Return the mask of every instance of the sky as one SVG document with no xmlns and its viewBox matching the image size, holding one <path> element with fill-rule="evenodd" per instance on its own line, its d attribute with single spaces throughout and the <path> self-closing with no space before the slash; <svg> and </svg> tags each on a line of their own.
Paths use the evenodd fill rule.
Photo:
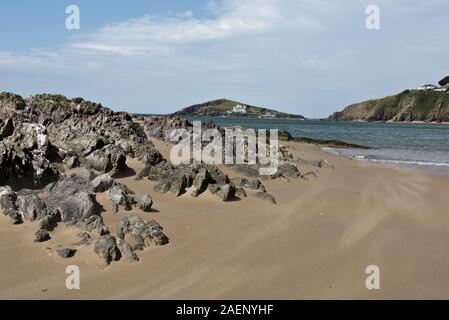
<svg viewBox="0 0 449 320">
<path fill-rule="evenodd" d="M 0 2 L 0 91 L 9 91 L 25 96 L 41 93 L 57 93 L 72 97 L 80 97 L 99 102 L 115 110 L 136 113 L 169 113 L 186 106 L 220 98 L 228 98 L 248 104 L 272 108 L 313 118 L 326 117 L 333 112 L 355 102 L 381 97 L 429 83 L 436 83 L 449 73 L 449 0 L 222 0 L 135 0 L 131 1 L 81 0 L 16 0 Z M 70 5 L 77 5 L 80 11 L 80 30 L 66 29 L 66 8 Z M 366 27 L 367 14 L 366 9 L 370 4 L 379 7 L 379 29 L 371 30 Z"/>
</svg>

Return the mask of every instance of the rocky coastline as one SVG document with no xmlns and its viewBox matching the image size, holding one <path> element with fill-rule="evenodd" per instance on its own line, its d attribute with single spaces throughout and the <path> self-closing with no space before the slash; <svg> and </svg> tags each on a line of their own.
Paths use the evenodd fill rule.
<svg viewBox="0 0 449 320">
<path fill-rule="evenodd" d="M 115 261 L 125 258 L 134 262 L 139 260 L 137 253 L 151 246 L 167 245 L 170 240 L 159 223 L 150 217 L 154 205 L 151 193 L 168 193 L 177 198 L 188 192 L 195 198 L 206 192 L 216 196 L 224 202 L 242 200 L 250 194 L 273 205 L 277 202 L 264 185 L 263 179 L 294 178 L 307 179 L 308 174 L 302 174 L 286 148 L 281 146 L 279 150 L 279 171 L 270 177 L 260 177 L 256 165 L 241 165 L 232 167 L 236 175 L 231 177 L 218 166 L 202 164 L 173 166 L 157 149 L 151 139 L 169 141 L 169 131 L 180 127 L 191 131 L 192 123 L 174 116 L 146 117 L 134 117 L 124 112 L 115 112 L 99 104 L 79 98 L 70 99 L 60 95 L 41 94 L 26 98 L 10 93 L 0 93 L 0 211 L 10 218 L 12 225 L 37 222 L 38 228 L 35 233 L 35 242 L 45 242 L 52 238 L 52 233 L 62 224 L 70 228 L 78 229 L 79 242 L 57 250 L 58 256 L 68 259 L 76 256 L 78 248 L 90 247 L 106 266 Z M 149 214 L 147 220 L 131 214 L 124 216 L 114 232 L 104 223 L 103 215 L 106 210 L 114 214 L 121 210 L 127 211 L 136 210 Z M 154 189 L 144 194 L 137 193 L 116 179 L 134 175 L 136 181 L 147 179 L 156 183 Z M 139 172 L 135 172 L 126 164 L 129 159 L 136 159 L 144 168 Z M 109 202 L 108 210 L 102 207 L 96 199 L 99 194 L 105 194 Z M 216 128 L 225 133 L 212 123 L 205 123 L 203 128 Z"/>
</svg>

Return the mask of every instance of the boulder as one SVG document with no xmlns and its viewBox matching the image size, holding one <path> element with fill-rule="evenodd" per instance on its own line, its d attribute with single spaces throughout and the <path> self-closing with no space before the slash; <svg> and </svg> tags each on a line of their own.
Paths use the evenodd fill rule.
<svg viewBox="0 0 449 320">
<path fill-rule="evenodd" d="M 61 217 L 63 222 L 80 219 L 84 220 L 92 216 L 97 215 L 98 202 L 97 204 L 95 195 L 89 192 L 82 191 L 69 196 L 64 200 L 60 203 L 61 209 Z"/>
<path fill-rule="evenodd" d="M 46 205 L 37 195 L 33 194 L 29 195 L 18 196 L 17 201 L 17 205 L 22 216 L 25 220 L 32 221 L 46 217 L 47 211 Z"/>
<path fill-rule="evenodd" d="M 116 184 L 115 186 L 110 189 L 108 193 L 108 197 L 111 203 L 113 213 L 117 213 L 118 211 L 119 206 L 125 207 L 123 208 L 128 211 L 132 209 L 133 201 L 133 192 L 125 186 L 120 184 Z"/>
<path fill-rule="evenodd" d="M 76 252 L 76 249 L 68 248 L 64 248 L 62 249 L 58 249 L 57 252 L 58 255 L 63 258 L 70 258 L 74 256 Z"/>
<path fill-rule="evenodd" d="M 216 193 L 216 194 L 221 200 L 225 202 L 233 200 L 235 197 L 235 186 L 232 184 L 223 184 L 225 185 L 220 185 L 219 189 Z"/>
<path fill-rule="evenodd" d="M 134 262 L 139 261 L 139 259 L 137 255 L 132 248 L 128 242 L 123 239 L 119 239 L 121 238 L 117 239 L 117 244 L 120 249 L 121 252 L 129 261 Z"/>
<path fill-rule="evenodd" d="M 201 169 L 196 175 L 194 179 L 192 184 L 195 189 L 192 193 L 193 198 L 198 196 L 207 190 L 209 183 L 213 181 L 212 180 L 209 171 L 206 169 Z"/>
<path fill-rule="evenodd" d="M 91 153 L 86 159 L 87 167 L 91 168 L 99 172 L 105 173 L 109 172 L 113 170 L 118 173 L 125 172 L 129 169 L 126 164 L 126 155 L 122 148 L 114 144 L 110 144 L 102 148 Z"/>
<path fill-rule="evenodd" d="M 159 193 L 164 194 L 169 192 L 171 188 L 171 179 L 167 178 L 165 178 L 158 184 L 153 188 L 154 191 Z"/>
<path fill-rule="evenodd" d="M 10 186 L 3 186 L 5 187 L 0 187 L 0 210 L 2 210 L 5 215 L 7 215 L 17 210 L 16 202 L 17 200 L 17 196 Z"/>
<path fill-rule="evenodd" d="M 265 188 L 262 183 L 259 179 L 250 179 L 243 177 L 239 177 L 231 179 L 232 182 L 235 186 L 247 188 L 253 190 L 261 190 L 261 191 L 265 190 Z"/>
<path fill-rule="evenodd" d="M 90 217 L 83 220 L 81 220 L 75 221 L 74 225 L 82 230 L 90 232 L 96 232 L 99 236 L 103 236 L 104 235 L 109 234 L 109 230 L 106 225 L 105 225 L 102 217 L 98 215 L 94 215 Z"/>
<path fill-rule="evenodd" d="M 58 222 L 62 221 L 60 212 L 57 208 L 53 208 L 49 210 L 47 210 L 47 214 L 41 219 L 39 226 L 40 229 L 46 231 L 53 231 L 57 226 Z"/>
<path fill-rule="evenodd" d="M 108 266 L 112 261 L 116 261 L 120 259 L 121 255 L 121 254 L 116 244 L 116 241 L 114 237 L 110 235 L 105 235 L 103 236 L 102 236 L 95 242 L 94 247 L 94 251 Z"/>
<path fill-rule="evenodd" d="M 163 233 L 163 229 L 157 222 L 153 220 L 145 222 L 139 217 L 132 215 L 128 215 L 121 220 L 117 227 L 117 237 L 121 239 L 125 239 L 125 237 L 128 233 L 134 241 L 134 250 L 141 250 L 145 247 L 151 244 L 160 245 L 166 245 L 169 241 L 168 237 Z"/>
<path fill-rule="evenodd" d="M 35 238 L 34 242 L 44 242 L 50 240 L 51 238 L 48 232 L 44 230 L 38 230 L 35 234 Z"/>
<path fill-rule="evenodd" d="M 170 192 L 172 193 L 177 197 L 178 197 L 185 193 L 188 186 L 188 182 L 187 178 L 184 174 L 180 174 L 182 175 L 175 176 L 171 182 L 170 187 Z"/>
<path fill-rule="evenodd" d="M 150 195 L 146 194 L 142 195 L 143 194 L 136 194 L 134 195 L 133 196 L 133 201 L 138 209 L 140 209 L 145 212 L 150 212 L 153 204 L 153 201 Z"/>
<path fill-rule="evenodd" d="M 108 191 L 114 185 L 115 181 L 109 174 L 103 174 L 98 176 L 91 181 L 92 191 L 96 193 Z"/>
</svg>

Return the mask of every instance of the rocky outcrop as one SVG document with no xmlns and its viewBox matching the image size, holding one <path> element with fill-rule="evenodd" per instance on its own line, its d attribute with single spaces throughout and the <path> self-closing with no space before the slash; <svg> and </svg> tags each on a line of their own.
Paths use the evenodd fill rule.
<svg viewBox="0 0 449 320">
<path fill-rule="evenodd" d="M 153 245 L 166 245 L 169 241 L 168 237 L 164 234 L 163 229 L 155 220 L 145 221 L 138 217 L 133 215 L 129 215 L 123 218 L 117 227 L 117 237 L 124 240 L 128 234 L 133 242 L 132 246 L 133 250 L 142 250 L 146 247 Z"/>
<path fill-rule="evenodd" d="M 147 212 L 151 211 L 151 209 L 153 202 L 151 196 L 147 194 L 138 194 L 134 192 L 125 186 L 117 183 L 108 191 L 108 197 L 111 203 L 113 213 L 117 213 L 120 207 L 122 207 L 128 211 L 135 207 Z"/>
<path fill-rule="evenodd" d="M 57 150 L 49 141 L 45 127 L 35 123 L 20 123 L 15 126 L 11 135 L 5 138 L 0 141 L 0 185 L 10 185 L 17 189 L 28 187 L 31 188 L 40 188 L 53 181 L 56 181 L 59 177 L 59 173 L 56 167 L 52 162 L 58 161 L 59 157 Z"/>
<path fill-rule="evenodd" d="M 109 265 L 113 261 L 119 260 L 121 256 L 120 250 L 117 248 L 116 240 L 113 236 L 109 235 L 104 235 L 98 239 L 95 243 L 94 248 L 94 252 L 103 260 L 106 265 Z"/>
<path fill-rule="evenodd" d="M 434 122 L 449 122 L 449 92 L 412 90 L 406 90 L 398 94 L 379 99 L 371 100 L 351 105 L 343 109 L 343 111 L 332 114 L 328 119 L 335 120 L 346 120 L 353 121 L 357 120 L 368 121 L 382 121 L 405 122 L 417 121 Z"/>
<path fill-rule="evenodd" d="M 126 161 L 126 156 L 135 157 L 144 163 L 154 165 L 164 159 L 147 137 L 141 125 L 134 122 L 129 114 L 121 112 L 115 112 L 96 103 L 86 101 L 80 98 L 69 99 L 63 96 L 45 94 L 33 96 L 26 99 L 10 93 L 0 93 L 0 142 L 0 185 L 10 185 L 16 190 L 23 188 L 39 189 L 51 182 L 59 180 L 59 171 L 65 168 L 72 168 L 82 165 L 96 170 L 102 173 L 109 172 L 113 175 L 127 170 Z"/>
</svg>

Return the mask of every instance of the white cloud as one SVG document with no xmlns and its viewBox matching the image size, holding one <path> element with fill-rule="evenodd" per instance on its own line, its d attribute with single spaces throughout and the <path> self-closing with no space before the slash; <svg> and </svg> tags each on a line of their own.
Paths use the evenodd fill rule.
<svg viewBox="0 0 449 320">
<path fill-rule="evenodd" d="M 20 76 L 28 75 L 26 80 L 0 77 L 0 87 L 21 87 L 28 83 L 29 91 L 76 91 L 76 95 L 86 95 L 98 100 L 128 107 L 140 112 L 166 112 L 188 104 L 219 97 L 239 99 L 249 103 L 275 107 L 312 116 L 324 115 L 354 101 L 389 93 L 425 82 L 431 82 L 438 70 L 442 73 L 449 50 L 449 30 L 441 24 L 448 17 L 449 7 L 447 0 L 409 1 L 377 0 L 381 10 L 381 31 L 369 32 L 365 27 L 365 7 L 373 1 L 293 0 L 222 0 L 209 2 L 209 15 L 196 16 L 196 12 L 189 10 L 162 16 L 146 15 L 86 32 L 70 39 L 58 47 L 15 52 L 0 51 L 0 70 L 20 70 Z M 147 95 L 151 95 L 155 110 L 143 109 L 147 100 Z"/>
</svg>

